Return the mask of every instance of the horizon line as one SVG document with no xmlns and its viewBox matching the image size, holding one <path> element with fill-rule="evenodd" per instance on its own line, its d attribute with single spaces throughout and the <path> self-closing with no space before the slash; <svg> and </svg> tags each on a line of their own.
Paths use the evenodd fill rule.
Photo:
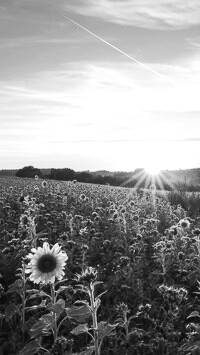
<svg viewBox="0 0 200 355">
<path fill-rule="evenodd" d="M 102 168 L 101 168 L 94 170 L 87 169 L 83 170 L 74 170 L 73 168 L 65 167 L 55 167 L 57 168 L 52 167 L 46 168 L 42 167 L 38 167 L 36 168 L 42 170 L 61 169 L 70 169 L 75 171 L 76 172 L 96 172 L 100 171 L 113 172 L 122 172 L 131 173 L 135 171 L 136 170 L 146 170 L 146 168 L 144 167 L 137 167 L 133 169 L 135 170 L 109 170 Z M 166 168 L 160 169 L 161 173 L 163 171 L 180 171 L 191 170 L 200 169 L 200 166 L 196 167 L 190 168 L 176 168 L 178 169 L 172 168 L 174 169 Z M 0 168 L 0 173 L 1 171 L 5 171 L 14 170 L 12 171 L 23 169 L 21 168 Z M 25 165 L 26 167 L 29 166 L 33 166 L 35 169 L 35 166 L 31 165 Z"/>
</svg>

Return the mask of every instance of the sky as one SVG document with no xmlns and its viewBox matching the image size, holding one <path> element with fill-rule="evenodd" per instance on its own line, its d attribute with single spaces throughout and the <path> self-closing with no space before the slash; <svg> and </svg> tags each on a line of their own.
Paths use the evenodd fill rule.
<svg viewBox="0 0 200 355">
<path fill-rule="evenodd" d="M 200 0 L 41 0 L 0 0 L 0 169 L 17 169 L 29 165 L 41 168 L 62 168 L 67 167 L 77 171 L 88 170 L 132 171 L 137 168 L 182 169 L 200 167 L 200 103 L 199 94 L 200 72 Z"/>
</svg>

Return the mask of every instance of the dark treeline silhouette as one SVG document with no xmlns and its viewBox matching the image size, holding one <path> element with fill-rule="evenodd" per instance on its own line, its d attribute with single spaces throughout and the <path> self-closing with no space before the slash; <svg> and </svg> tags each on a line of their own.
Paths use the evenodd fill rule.
<svg viewBox="0 0 200 355">
<path fill-rule="evenodd" d="M 74 170 L 67 168 L 63 168 L 65 169 L 51 169 L 49 176 L 47 176 L 51 179 L 58 180 L 68 181 L 71 180 L 76 179 L 76 172 Z"/>
<path fill-rule="evenodd" d="M 37 175 L 38 177 L 42 177 L 42 173 L 40 169 L 36 168 L 35 168 L 32 166 L 25 166 L 27 167 L 23 167 L 23 168 L 18 170 L 16 174 L 17 177 L 24 177 L 33 178 Z"/>
<path fill-rule="evenodd" d="M 5 176 L 10 177 L 8 176 L 12 177 L 10 176 L 16 176 L 16 174 L 17 170 L 15 169 L 4 169 L 0 170 L 0 176 L 4 176 L 5 178 Z"/>
<path fill-rule="evenodd" d="M 99 184 L 106 185 L 119 186 L 130 187 L 149 188 L 153 183 L 159 191 L 161 189 L 170 191 L 174 190 L 183 191 L 200 191 L 200 184 L 192 184 L 188 178 L 188 184 L 185 178 L 179 178 L 175 179 L 175 172 L 165 171 L 162 172 L 163 176 L 165 175 L 165 178 L 161 180 L 155 177 L 150 177 L 145 170 L 146 169 L 141 168 L 135 169 L 135 172 L 114 172 L 104 171 L 104 170 L 95 172 L 85 171 L 77 172 L 72 169 L 68 168 L 53 169 L 39 169 L 32 166 L 27 166 L 15 172 L 17 177 L 24 177 L 33 178 L 37 175 L 39 178 L 57 180 L 67 181 L 71 181 L 76 180 L 77 182 Z M 173 181 L 169 178 L 173 176 Z M 180 175 L 181 171 L 176 172 Z M 200 175 L 200 169 L 197 169 L 199 173 Z M 185 177 L 185 171 L 183 171 L 184 177 Z M 200 178 L 195 181 L 200 181 Z M 140 179 L 141 176 L 144 179 Z"/>
<path fill-rule="evenodd" d="M 88 183 L 101 184 L 106 185 L 120 186 L 122 185 L 128 187 L 132 187 L 136 185 L 137 180 L 132 180 L 131 182 L 127 182 L 130 177 L 131 176 L 127 176 L 127 173 L 115 172 L 117 173 L 112 173 L 112 175 L 103 175 L 86 171 L 76 172 L 71 169 L 65 168 L 63 169 L 51 169 L 51 173 L 48 177 L 51 179 L 58 180 L 70 181 L 77 180 L 77 182 Z"/>
</svg>

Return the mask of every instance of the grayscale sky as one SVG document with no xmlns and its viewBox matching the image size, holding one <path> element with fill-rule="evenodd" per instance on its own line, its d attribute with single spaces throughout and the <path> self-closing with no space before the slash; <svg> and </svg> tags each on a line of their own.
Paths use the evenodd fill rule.
<svg viewBox="0 0 200 355">
<path fill-rule="evenodd" d="M 199 95 L 200 73 L 200 0 L 29 0 L 0 0 L 0 168 L 20 168 L 26 165 L 33 165 L 40 168 L 67 167 L 77 170 L 95 170 L 99 169 L 131 171 L 138 167 L 147 167 L 175 169 L 200 167 L 200 102 Z M 68 17 L 109 43 L 104 42 L 68 20 L 65 16 Z M 119 48 L 122 52 L 117 51 L 113 46 Z M 134 59 L 128 58 L 123 52 Z"/>
</svg>

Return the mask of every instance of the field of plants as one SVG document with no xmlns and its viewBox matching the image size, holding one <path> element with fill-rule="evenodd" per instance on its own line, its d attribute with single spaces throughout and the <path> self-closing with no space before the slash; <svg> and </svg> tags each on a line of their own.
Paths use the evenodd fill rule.
<svg viewBox="0 0 200 355">
<path fill-rule="evenodd" d="M 52 180 L 42 181 L 36 175 L 35 179 L 0 177 L 0 355 L 31 355 L 36 354 L 73 355 L 200 355 L 200 195 L 183 198 L 174 193 L 159 194 L 153 186 L 148 190 L 126 188 L 76 183 L 77 181 L 59 182 Z"/>
</svg>

